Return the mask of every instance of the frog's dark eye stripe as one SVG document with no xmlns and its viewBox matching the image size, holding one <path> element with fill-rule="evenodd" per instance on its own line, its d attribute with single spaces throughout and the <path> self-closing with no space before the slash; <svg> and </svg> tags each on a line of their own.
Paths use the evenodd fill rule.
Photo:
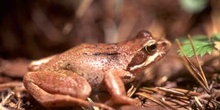
<svg viewBox="0 0 220 110">
<path fill-rule="evenodd" d="M 146 43 L 145 48 L 145 49 L 148 54 L 152 54 L 156 52 L 157 50 L 157 45 L 155 40 L 150 40 Z"/>
</svg>

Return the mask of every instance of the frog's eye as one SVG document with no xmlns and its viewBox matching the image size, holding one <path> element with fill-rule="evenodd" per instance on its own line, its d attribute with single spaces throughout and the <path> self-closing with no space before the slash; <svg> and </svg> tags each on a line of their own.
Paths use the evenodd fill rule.
<svg viewBox="0 0 220 110">
<path fill-rule="evenodd" d="M 152 54 L 156 52 L 157 48 L 157 45 L 155 40 L 149 40 L 145 46 L 145 50 L 149 53 L 147 54 Z"/>
</svg>

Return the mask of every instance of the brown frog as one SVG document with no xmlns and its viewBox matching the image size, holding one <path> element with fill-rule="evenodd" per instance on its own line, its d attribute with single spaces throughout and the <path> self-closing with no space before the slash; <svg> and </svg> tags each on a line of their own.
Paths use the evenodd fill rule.
<svg viewBox="0 0 220 110">
<path fill-rule="evenodd" d="M 165 40 L 160 40 L 158 41 L 152 38 L 151 34 L 147 31 L 140 31 L 136 37 L 130 40 L 123 42 L 111 44 L 97 43 L 99 44 L 82 44 L 71 49 L 63 53 L 54 56 L 50 58 L 45 62 L 41 64 L 38 68 L 33 69 L 25 75 L 23 81 L 25 86 L 27 90 L 38 102 L 47 107 L 52 106 L 59 106 L 72 105 L 76 103 L 80 104 L 84 104 L 85 99 L 89 97 L 90 93 L 93 91 L 107 91 L 111 96 L 110 101 L 115 103 L 122 104 L 130 104 L 134 105 L 136 101 L 126 96 L 126 93 L 124 85 L 128 83 L 133 81 L 136 77 L 138 75 L 151 64 L 154 62 L 156 62 L 166 54 L 170 47 L 170 42 Z"/>
</svg>

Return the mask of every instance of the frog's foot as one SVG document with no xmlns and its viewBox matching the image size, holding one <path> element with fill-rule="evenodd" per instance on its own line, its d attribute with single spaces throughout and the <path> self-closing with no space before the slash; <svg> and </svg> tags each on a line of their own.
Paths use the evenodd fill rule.
<svg viewBox="0 0 220 110">
<path fill-rule="evenodd" d="M 98 103 L 89 102 L 85 100 L 90 94 L 91 90 L 91 88 L 88 82 L 82 77 L 74 73 L 67 73 L 70 71 L 63 71 L 61 72 L 66 72 L 66 74 L 60 74 L 61 71 L 53 73 L 49 72 L 31 72 L 27 73 L 24 77 L 24 84 L 29 93 L 41 104 L 46 107 L 50 107 L 69 106 L 74 106 L 79 105 L 89 107 L 96 106 L 101 107 L 107 109 L 112 109 L 112 108 L 106 105 Z"/>
<path fill-rule="evenodd" d="M 85 100 L 78 98 L 72 97 L 68 95 L 55 94 L 51 94 L 43 90 L 33 83 L 30 83 L 26 86 L 30 86 L 29 90 L 35 91 L 39 91 L 38 92 L 33 94 L 33 96 L 37 96 L 35 95 L 39 96 L 36 98 L 35 99 L 42 105 L 46 107 L 52 107 L 69 106 L 74 106 L 78 105 L 83 106 L 90 108 L 93 106 L 95 106 L 106 109 L 107 110 L 112 110 L 114 109 L 104 104 L 98 103 L 89 102 Z M 44 94 L 42 95 L 40 95 L 40 94 Z M 39 95 L 38 95 L 36 94 L 39 94 Z"/>
<path fill-rule="evenodd" d="M 112 69 L 112 70 L 107 71 L 106 75 L 105 73 L 104 81 L 106 85 L 106 88 L 110 94 L 112 96 L 110 100 L 106 102 L 109 105 L 111 105 L 115 103 L 120 104 L 126 104 L 133 105 L 137 105 L 138 102 L 137 101 L 126 96 L 126 93 L 123 81 L 122 80 L 119 75 L 127 74 L 127 71 L 121 70 Z"/>
</svg>

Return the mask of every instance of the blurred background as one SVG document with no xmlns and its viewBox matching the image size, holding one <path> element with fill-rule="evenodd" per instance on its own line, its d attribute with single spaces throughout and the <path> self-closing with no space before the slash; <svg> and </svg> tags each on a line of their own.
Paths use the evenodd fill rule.
<svg viewBox="0 0 220 110">
<path fill-rule="evenodd" d="M 198 96 L 203 102 L 208 101 L 202 107 L 208 107 L 207 105 L 212 103 L 218 105 L 220 92 L 210 92 L 213 100 L 202 98 L 205 94 L 195 79 L 191 76 L 186 68 L 184 68 L 183 62 L 177 54 L 177 47 L 175 41 L 178 38 L 183 38 L 189 35 L 193 36 L 202 34 L 210 37 L 214 34 L 220 32 L 220 0 L 0 0 L 0 87 L 6 87 L 6 89 L 0 91 L 2 97 L 0 101 L 7 102 L 2 100 L 12 94 L 11 88 L 14 87 L 15 94 L 8 101 L 10 105 L 4 106 L 16 109 L 20 108 L 12 105 L 18 105 L 22 102 L 21 107 L 30 110 L 36 110 L 32 108 L 42 109 L 28 94 L 20 91 L 21 97 L 16 96 L 18 86 L 22 85 L 22 76 L 27 73 L 30 61 L 65 51 L 81 43 L 96 43 L 100 42 L 113 43 L 126 40 L 135 36 L 140 30 L 149 30 L 156 39 L 161 39 L 165 38 L 171 41 L 173 45 L 169 53 L 159 62 L 147 68 L 143 77 L 137 78 L 137 86 L 144 87 L 186 88 L 186 92 L 190 90 L 195 91 L 196 89 L 202 94 Z M 219 52 L 217 55 L 213 54 L 202 57 L 200 62 L 209 82 L 211 90 L 219 90 L 220 86 Z M 193 103 L 198 102 L 193 94 L 188 101 L 190 105 L 186 105 L 186 101 L 181 94 L 179 100 L 184 99 L 183 103 L 180 107 L 185 106 L 195 108 Z M 151 106 L 146 106 L 152 104 L 141 100 L 146 104 L 145 107 L 154 107 L 155 103 Z M 161 98 L 160 91 L 153 96 Z M 8 81 L 12 86 L 4 86 Z M 176 102 L 176 97 L 169 102 Z M 201 109 L 201 103 L 198 103 L 199 108 Z M 144 81 L 143 85 L 138 85 Z M 173 96 L 177 96 L 176 92 Z M 0 109 L 3 104 L 1 102 Z M 213 83 L 215 81 L 218 83 Z M 166 100 L 166 98 L 161 99 Z"/>
<path fill-rule="evenodd" d="M 129 38 L 134 37 L 137 32 L 141 30 L 149 30 L 157 39 L 166 38 L 172 42 L 177 38 L 183 37 L 189 35 L 205 34 L 209 36 L 220 31 L 220 0 L 0 0 L 0 57 L 6 59 L 24 58 L 29 59 L 36 59 L 60 52 L 62 52 L 78 44 L 85 42 L 93 43 L 96 42 L 104 42 L 113 43 L 125 40 Z"/>
</svg>

